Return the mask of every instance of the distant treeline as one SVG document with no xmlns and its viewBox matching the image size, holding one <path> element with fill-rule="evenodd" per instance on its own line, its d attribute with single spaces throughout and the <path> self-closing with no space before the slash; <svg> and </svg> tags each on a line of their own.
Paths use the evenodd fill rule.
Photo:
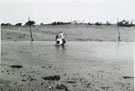
<svg viewBox="0 0 135 91">
<path fill-rule="evenodd" d="M 54 22 L 50 24 L 48 25 L 64 25 L 71 24 L 71 22 Z"/>
<path fill-rule="evenodd" d="M 135 26 L 135 24 L 134 24 L 131 22 L 125 20 L 121 20 L 123 21 L 117 22 L 118 27 L 119 26 L 125 26 L 126 27 Z"/>
<path fill-rule="evenodd" d="M 22 26 L 22 23 L 18 23 L 14 25 L 13 25 L 10 23 L 2 23 L 1 26 Z M 25 26 L 29 26 L 30 25 L 31 26 L 35 24 L 35 21 L 28 21 L 23 25 Z"/>
<path fill-rule="evenodd" d="M 101 25 L 113 25 L 111 23 L 107 21 L 106 23 L 98 22 L 92 23 L 88 22 L 90 23 L 80 23 L 79 21 L 79 23 L 75 21 L 73 22 L 53 22 L 49 24 L 40 23 L 40 26 L 49 25 L 62 25 L 75 24 L 81 24 L 94 25 L 100 26 Z M 28 25 L 33 26 L 35 25 L 35 21 L 28 21 L 23 25 L 21 24 L 23 23 L 18 23 L 14 25 L 13 25 L 10 23 L 2 23 L 1 26 L 28 26 Z M 126 27 L 135 26 L 135 24 L 133 24 L 133 23 L 126 20 L 122 20 L 122 21 L 116 23 L 117 26 L 121 26 Z"/>
</svg>

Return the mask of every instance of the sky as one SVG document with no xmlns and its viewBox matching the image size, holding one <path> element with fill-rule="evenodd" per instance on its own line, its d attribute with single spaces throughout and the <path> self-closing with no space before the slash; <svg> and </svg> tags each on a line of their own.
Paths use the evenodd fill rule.
<svg viewBox="0 0 135 91">
<path fill-rule="evenodd" d="M 135 0 L 0 0 L 0 22 L 3 23 L 8 23 L 15 24 L 20 22 L 24 24 L 25 23 L 28 21 L 28 17 L 36 22 L 36 24 L 45 23 L 50 23 L 56 21 L 70 22 L 75 20 L 83 22 L 92 22 L 90 23 L 99 22 L 104 22 L 108 21 L 112 23 L 116 23 L 117 22 L 117 18 L 120 20 L 124 19 L 128 20 L 132 21 L 131 20 L 135 22 L 135 11 L 134 13 L 135 5 Z"/>
</svg>

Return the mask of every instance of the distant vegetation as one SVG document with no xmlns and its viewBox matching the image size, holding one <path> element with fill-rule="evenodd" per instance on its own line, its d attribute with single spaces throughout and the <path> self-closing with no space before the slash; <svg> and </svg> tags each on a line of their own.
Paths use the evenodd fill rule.
<svg viewBox="0 0 135 91">
<path fill-rule="evenodd" d="M 64 25 L 71 24 L 71 22 L 54 22 L 50 24 L 48 25 Z"/>
<path fill-rule="evenodd" d="M 7 23 L 2 23 L 1 26 L 11 26 L 13 24 Z"/>
<path fill-rule="evenodd" d="M 103 22 L 96 22 L 95 25 L 99 25 L 98 26 L 103 24 L 101 23 Z"/>
<path fill-rule="evenodd" d="M 44 26 L 45 24 L 44 23 L 40 23 L 40 26 Z"/>
<path fill-rule="evenodd" d="M 93 23 L 87 22 L 89 23 L 82 23 L 84 22 L 80 23 L 82 22 L 73 21 L 71 22 L 53 22 L 49 24 L 40 23 L 39 25 L 41 26 L 48 25 L 63 25 L 74 24 L 78 24 L 76 25 L 82 24 L 95 25 L 99 26 L 102 25 L 108 25 L 106 26 L 113 25 L 108 21 L 105 22 L 107 23 L 97 22 Z M 134 22 L 133 24 L 134 19 L 132 19 L 130 23 L 129 21 L 123 19 L 122 21 L 116 23 L 117 26 L 122 26 L 126 27 L 135 26 Z M 13 25 L 10 23 L 2 23 L 1 26 L 22 26 L 22 23 L 17 23 L 14 25 Z M 35 21 L 28 21 L 23 25 L 26 26 L 34 26 L 35 25 Z"/>
<path fill-rule="evenodd" d="M 107 21 L 106 22 L 106 23 L 99 22 L 91 23 L 89 21 L 88 25 L 98 25 L 96 26 L 105 25 L 111 25 L 111 23 Z"/>
<path fill-rule="evenodd" d="M 92 25 L 93 24 L 89 22 L 88 25 Z"/>
<path fill-rule="evenodd" d="M 106 20 L 106 25 L 111 25 L 111 23 L 107 21 Z"/>
<path fill-rule="evenodd" d="M 134 24 L 131 22 L 124 20 L 121 21 L 117 23 L 118 26 L 122 26 L 126 27 L 135 26 L 135 24 Z"/>
<path fill-rule="evenodd" d="M 31 26 L 35 24 L 35 21 L 29 21 L 24 24 L 27 25 Z"/>
<path fill-rule="evenodd" d="M 22 23 L 18 23 L 16 24 L 14 25 L 16 26 L 22 26 Z"/>
</svg>

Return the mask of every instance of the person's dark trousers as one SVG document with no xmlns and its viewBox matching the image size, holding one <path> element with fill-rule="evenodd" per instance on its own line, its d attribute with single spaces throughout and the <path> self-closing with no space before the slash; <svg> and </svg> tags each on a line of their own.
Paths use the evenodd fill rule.
<svg viewBox="0 0 135 91">
<path fill-rule="evenodd" d="M 65 39 L 62 39 L 64 45 L 66 43 Z"/>
</svg>

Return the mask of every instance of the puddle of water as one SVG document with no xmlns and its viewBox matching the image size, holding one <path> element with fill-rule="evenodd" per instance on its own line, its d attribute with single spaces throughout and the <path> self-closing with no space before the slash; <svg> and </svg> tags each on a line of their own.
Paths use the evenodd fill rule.
<svg viewBox="0 0 135 91">
<path fill-rule="evenodd" d="M 122 60 L 134 60 L 134 43 L 132 42 L 88 42 L 72 41 L 68 42 L 66 46 L 64 47 L 56 47 L 54 42 L 52 41 L 35 41 L 32 43 L 25 41 L 16 42 L 2 41 L 2 57 L 8 57 L 8 56 L 14 59 L 18 59 L 22 60 L 22 58 L 26 60 L 35 60 L 35 63 L 38 59 L 38 62 L 44 61 L 44 60 L 52 62 L 60 62 L 64 60 L 65 61 L 82 61 L 103 60 L 115 60 L 113 61 Z M 3 54 L 5 53 L 6 55 Z M 15 57 L 17 58 L 14 58 Z"/>
</svg>

